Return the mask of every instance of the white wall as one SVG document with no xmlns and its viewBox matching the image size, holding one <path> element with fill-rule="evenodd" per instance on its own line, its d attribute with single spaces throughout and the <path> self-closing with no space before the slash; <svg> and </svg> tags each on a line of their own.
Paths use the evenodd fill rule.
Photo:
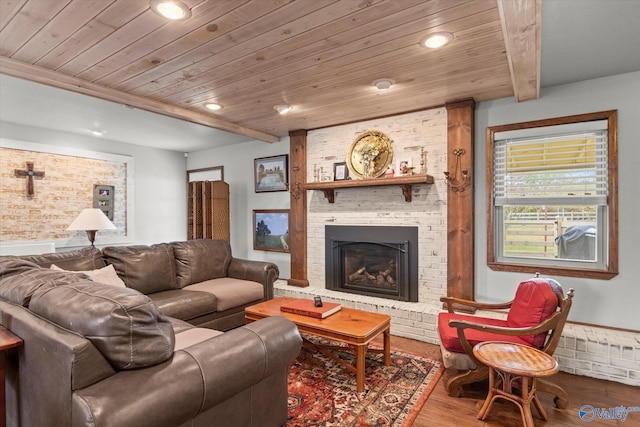
<svg viewBox="0 0 640 427">
<path fill-rule="evenodd" d="M 0 137 L 14 140 L 74 148 L 116 154 L 132 156 L 134 160 L 134 208 L 133 241 L 126 244 L 149 244 L 186 239 L 187 220 L 186 209 L 186 163 L 183 153 L 146 147 L 113 141 L 101 138 L 96 138 L 0 121 Z"/>
<path fill-rule="evenodd" d="M 486 128 L 490 126 L 608 110 L 618 109 L 619 218 L 619 274 L 611 280 L 599 280 L 570 277 L 556 277 L 567 291 L 571 286 L 576 292 L 569 320 L 612 327 L 640 330 L 640 317 L 638 310 L 640 299 L 640 232 L 639 219 L 640 205 L 638 172 L 640 168 L 640 71 L 543 89 L 539 99 L 518 104 L 511 98 L 482 102 L 477 105 L 476 112 L 474 193 L 476 204 L 475 216 L 476 238 L 476 300 L 491 302 L 510 299 L 518 283 L 529 274 L 492 271 L 487 267 L 486 232 L 487 227 L 485 159 L 486 151 Z"/>
<path fill-rule="evenodd" d="M 187 169 L 195 169 L 218 166 L 224 166 L 224 179 L 230 186 L 231 245 L 233 257 L 272 262 L 279 266 L 280 278 L 285 279 L 290 278 L 290 255 L 287 253 L 260 251 L 253 250 L 253 217 L 252 210 L 257 209 L 290 209 L 289 191 L 255 193 L 253 168 L 255 158 L 290 154 L 289 138 L 285 137 L 278 142 L 272 144 L 260 141 L 254 141 L 213 149 L 190 153 L 187 162 Z"/>
</svg>

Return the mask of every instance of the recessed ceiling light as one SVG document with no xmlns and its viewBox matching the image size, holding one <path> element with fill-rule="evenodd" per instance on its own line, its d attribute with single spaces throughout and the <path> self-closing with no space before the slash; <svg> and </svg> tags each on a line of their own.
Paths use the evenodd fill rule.
<svg viewBox="0 0 640 427">
<path fill-rule="evenodd" d="M 428 35 L 419 42 L 422 47 L 431 48 L 433 49 L 442 47 L 450 43 L 454 38 L 453 34 L 448 32 L 439 32 L 433 33 Z"/>
<path fill-rule="evenodd" d="M 279 114 L 283 115 L 287 113 L 292 110 L 293 107 L 289 105 L 281 104 L 282 105 L 277 105 L 273 107 Z"/>
<path fill-rule="evenodd" d="M 101 137 L 102 136 L 106 133 L 106 131 L 102 129 L 98 129 L 97 128 L 93 129 L 89 129 L 88 131 L 95 136 Z"/>
<path fill-rule="evenodd" d="M 379 90 L 382 91 L 388 90 L 395 82 L 393 79 L 386 78 L 382 78 L 382 79 L 375 80 L 372 84 L 374 86 Z"/>
<path fill-rule="evenodd" d="M 151 9 L 156 13 L 168 19 L 175 20 L 179 20 L 188 19 L 192 15 L 191 11 L 187 5 L 182 2 L 178 0 L 150 0 L 149 4 Z"/>
<path fill-rule="evenodd" d="M 205 106 L 207 108 L 210 110 L 215 111 L 217 111 L 223 108 L 221 104 L 215 103 L 206 103 Z"/>
</svg>

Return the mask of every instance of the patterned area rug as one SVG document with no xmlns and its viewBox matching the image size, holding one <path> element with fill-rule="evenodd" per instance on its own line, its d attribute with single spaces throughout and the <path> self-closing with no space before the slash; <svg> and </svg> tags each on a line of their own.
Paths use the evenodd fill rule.
<svg viewBox="0 0 640 427">
<path fill-rule="evenodd" d="M 289 397 L 289 419 L 286 427 L 352 427 L 384 426 L 407 427 L 411 425 L 443 372 L 440 362 L 391 350 L 391 366 L 384 366 L 384 358 L 382 353 L 366 353 L 365 392 L 356 393 L 356 376 L 346 368 L 315 350 L 303 348 L 299 356 L 289 367 L 288 387 Z M 355 357 L 351 351 L 333 351 L 340 359 L 353 363 Z M 337 345 L 337 343 L 324 339 L 306 337 L 317 343 Z"/>
</svg>

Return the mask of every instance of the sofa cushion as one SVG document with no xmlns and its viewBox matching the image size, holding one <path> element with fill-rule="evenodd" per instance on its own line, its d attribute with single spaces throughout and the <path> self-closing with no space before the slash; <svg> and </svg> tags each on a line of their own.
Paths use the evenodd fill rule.
<svg viewBox="0 0 640 427">
<path fill-rule="evenodd" d="M 42 267 L 47 268 L 54 264 L 63 269 L 70 270 L 92 270 L 101 268 L 107 266 L 99 249 L 91 247 L 81 249 L 72 251 L 35 255 L 8 256 L 0 257 L 0 259 L 8 258 L 20 259 L 34 263 Z"/>
<path fill-rule="evenodd" d="M 508 314 L 506 321 L 507 326 L 511 328 L 524 328 L 537 325 L 554 313 L 558 306 L 558 297 L 554 288 L 550 285 L 546 279 L 534 278 L 520 283 Z M 547 333 L 523 337 L 528 344 L 539 348 L 543 346 Z"/>
<path fill-rule="evenodd" d="M 147 295 L 156 305 L 163 315 L 172 317 L 183 320 L 188 320 L 212 313 L 216 312 L 217 308 L 217 300 L 215 295 L 205 292 L 189 291 L 184 290 L 173 290 L 154 293 Z"/>
<path fill-rule="evenodd" d="M 112 264 L 116 271 L 127 287 L 135 289 L 144 294 L 148 294 L 177 288 L 176 279 L 175 261 L 173 248 L 170 244 L 163 243 L 149 246 L 141 245 L 113 247 L 103 248 L 103 253 L 108 263 Z"/>
<path fill-rule="evenodd" d="M 35 264 L 27 261 L 17 259 L 15 260 L 4 260 L 0 261 L 0 298 L 25 307 L 28 307 L 33 294 L 39 289 L 58 286 L 70 283 L 76 283 L 87 280 L 83 275 L 51 270 L 42 268 Z"/>
<path fill-rule="evenodd" d="M 502 319 L 486 318 L 476 316 L 453 313 L 443 312 L 438 314 L 438 332 L 440 337 L 441 343 L 447 350 L 460 353 L 465 353 L 457 334 L 457 328 L 449 327 L 449 320 L 466 320 L 471 322 L 494 326 L 499 326 L 503 327 L 507 326 L 506 321 Z M 502 341 L 516 343 L 526 345 L 530 345 L 523 337 L 502 335 L 471 329 L 465 329 L 464 332 L 467 339 L 472 347 L 481 342 L 490 341 Z"/>
<path fill-rule="evenodd" d="M 155 365 L 168 359 L 173 355 L 175 340 L 173 329 L 170 322 L 166 319 L 162 318 L 157 308 L 148 297 L 132 289 L 109 286 L 97 286 L 91 281 L 84 279 L 80 282 L 66 284 L 55 287 L 41 288 L 35 291 L 29 304 L 29 310 L 67 329 L 82 335 L 88 339 L 117 370 L 134 369 Z"/>
<path fill-rule="evenodd" d="M 211 329 L 205 328 L 191 328 L 191 329 L 184 331 L 180 333 L 176 334 L 175 341 L 175 352 L 186 348 L 198 343 L 205 341 L 209 339 L 223 334 L 223 332 Z"/>
<path fill-rule="evenodd" d="M 50 269 L 60 271 L 64 271 L 74 273 L 81 273 L 89 277 L 93 281 L 97 283 L 104 284 L 121 287 L 125 287 L 124 283 L 119 277 L 116 272 L 114 268 L 111 264 L 104 267 L 100 269 L 85 271 L 80 271 L 66 270 L 62 269 L 54 264 L 50 265 Z"/>
<path fill-rule="evenodd" d="M 207 292 L 215 295 L 217 302 L 217 310 L 222 311 L 241 306 L 263 299 L 264 295 L 264 288 L 260 283 L 232 278 L 221 278 L 206 281 L 187 286 L 183 290 Z"/>
<path fill-rule="evenodd" d="M 176 269 L 178 284 L 179 288 L 208 280 L 226 277 L 228 268 L 232 258 L 231 249 L 229 243 L 223 240 L 201 239 L 191 240 L 171 243 L 173 248 L 176 261 Z"/>
</svg>

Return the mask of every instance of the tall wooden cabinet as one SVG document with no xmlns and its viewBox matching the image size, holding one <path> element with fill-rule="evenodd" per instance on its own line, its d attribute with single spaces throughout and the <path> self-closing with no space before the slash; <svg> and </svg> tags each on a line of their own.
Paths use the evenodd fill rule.
<svg viewBox="0 0 640 427">
<path fill-rule="evenodd" d="M 188 206 L 188 239 L 210 238 L 230 241 L 230 217 L 229 194 L 229 184 L 223 181 L 194 181 L 188 183 L 189 187 L 188 191 L 189 195 Z"/>
</svg>

